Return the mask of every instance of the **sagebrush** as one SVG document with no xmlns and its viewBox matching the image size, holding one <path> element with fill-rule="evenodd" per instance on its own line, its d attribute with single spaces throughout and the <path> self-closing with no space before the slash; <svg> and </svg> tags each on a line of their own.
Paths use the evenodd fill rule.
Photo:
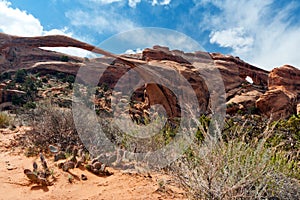
<svg viewBox="0 0 300 200">
<path fill-rule="evenodd" d="M 277 151 L 276 148 L 267 148 L 266 141 L 268 137 L 268 132 L 273 130 L 268 130 L 263 134 L 266 136 L 261 139 L 254 138 L 251 142 L 245 142 L 242 136 L 231 139 L 225 142 L 221 137 L 217 138 L 207 138 L 202 144 L 196 143 L 191 146 L 183 157 L 174 163 L 170 167 L 172 174 L 176 176 L 180 184 L 185 188 L 191 199 L 267 199 L 271 198 L 286 199 L 300 199 L 300 188 L 299 181 L 300 171 L 297 166 L 297 163 L 287 158 L 284 153 Z"/>
</svg>

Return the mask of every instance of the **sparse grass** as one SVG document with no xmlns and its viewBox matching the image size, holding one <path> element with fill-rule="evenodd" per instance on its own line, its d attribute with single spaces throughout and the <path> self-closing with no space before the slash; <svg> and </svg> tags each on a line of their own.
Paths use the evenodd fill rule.
<svg viewBox="0 0 300 200">
<path fill-rule="evenodd" d="M 66 159 L 71 158 L 73 156 L 71 152 L 69 153 L 66 152 L 65 155 Z"/>
<path fill-rule="evenodd" d="M 3 112 L 0 112 L 0 128 L 6 128 L 10 125 L 11 121 L 11 117 L 7 114 Z"/>
<path fill-rule="evenodd" d="M 70 173 L 68 176 L 68 182 L 71 183 L 73 182 L 74 178 Z"/>
<path fill-rule="evenodd" d="M 295 162 L 289 159 L 285 156 L 285 152 L 277 151 L 276 148 L 267 148 L 266 142 L 268 135 L 274 130 L 266 130 L 262 139 L 253 139 L 246 143 L 242 134 L 238 137 L 231 139 L 226 142 L 221 138 L 213 139 L 207 139 L 201 144 L 193 144 L 184 156 L 171 166 L 171 172 L 176 175 L 180 183 L 187 191 L 191 199 L 267 199 L 271 197 L 277 197 L 280 199 L 300 199 L 300 184 L 299 186 L 300 170 Z"/>
<path fill-rule="evenodd" d="M 37 156 L 39 153 L 39 149 L 37 147 L 33 146 L 28 146 L 25 150 L 24 154 L 26 157 L 30 157 Z"/>
</svg>

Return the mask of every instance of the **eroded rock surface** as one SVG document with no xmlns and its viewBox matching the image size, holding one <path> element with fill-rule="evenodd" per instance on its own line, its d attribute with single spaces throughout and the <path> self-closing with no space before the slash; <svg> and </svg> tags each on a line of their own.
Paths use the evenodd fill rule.
<svg viewBox="0 0 300 200">
<path fill-rule="evenodd" d="M 259 98 L 256 103 L 257 106 L 261 112 L 270 117 L 271 116 L 275 120 L 282 118 L 286 118 L 292 114 L 297 114 L 297 105 L 300 101 L 300 70 L 294 67 L 288 65 L 284 65 L 284 66 L 274 69 L 270 72 L 269 77 L 268 91 Z"/>
<path fill-rule="evenodd" d="M 188 91 L 182 99 L 178 99 L 172 90 L 152 81 L 155 80 L 163 80 L 164 85 L 180 85 L 180 79 L 174 75 L 178 74 L 186 79 L 195 93 L 199 104 L 199 111 L 204 113 L 210 110 L 210 101 L 213 93 L 218 94 L 220 89 L 218 85 L 208 86 L 206 80 L 211 79 L 210 84 L 214 84 L 216 77 L 209 72 L 216 67 L 219 71 L 223 80 L 226 93 L 226 100 L 227 104 L 236 104 L 236 110 L 251 107 L 258 108 L 261 113 L 267 116 L 271 116 L 275 119 L 284 118 L 299 111 L 300 74 L 299 69 L 287 65 L 273 70 L 269 72 L 249 64 L 236 57 L 214 53 L 199 52 L 187 53 L 177 50 L 171 50 L 166 47 L 155 46 L 144 50 L 141 54 L 131 55 L 115 55 L 98 48 L 92 45 L 64 36 L 18 37 L 0 33 L 0 72 L 15 70 L 22 68 L 35 72 L 44 73 L 61 72 L 74 75 L 77 75 L 79 69 L 85 69 L 85 73 L 81 73 L 77 78 L 88 81 L 95 79 L 99 79 L 99 85 L 105 84 L 112 88 L 121 86 L 120 90 L 125 89 L 131 85 L 139 84 L 138 80 L 146 80 L 146 83 L 140 85 L 136 90 L 131 100 L 136 100 L 145 102 L 149 105 L 142 108 L 148 108 L 152 105 L 157 104 L 161 104 L 166 110 L 168 115 L 172 117 L 178 117 L 181 115 L 180 110 L 179 100 L 187 101 L 190 94 L 188 87 L 177 88 L 177 91 Z M 46 50 L 40 47 L 75 47 L 105 55 L 105 57 L 93 59 L 86 59 Z M 124 84 L 120 84 L 120 79 L 130 71 L 132 76 Z M 246 77 L 252 78 L 253 82 L 252 84 L 245 81 Z M 2 88 L 2 97 L 1 102 L 5 101 L 5 95 Z M 67 56 L 69 60 L 62 59 Z M 196 61 L 198 68 L 194 65 Z M 83 74 L 86 77 L 79 77 Z"/>
</svg>

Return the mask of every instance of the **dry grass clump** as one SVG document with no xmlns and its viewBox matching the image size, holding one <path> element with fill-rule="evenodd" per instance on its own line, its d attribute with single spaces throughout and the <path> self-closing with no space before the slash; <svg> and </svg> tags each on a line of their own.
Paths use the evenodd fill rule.
<svg viewBox="0 0 300 200">
<path fill-rule="evenodd" d="M 193 144 L 184 156 L 171 166 L 171 171 L 178 179 L 180 183 L 187 191 L 191 199 L 244 199 L 300 199 L 300 186 L 299 181 L 293 177 L 300 177 L 300 171 L 296 163 L 285 158 L 283 154 L 275 149 L 267 148 L 265 144 L 268 137 L 258 140 L 253 140 L 248 143 L 244 142 L 240 137 L 225 142 L 220 138 L 216 140 L 207 138 L 202 144 Z"/>
<path fill-rule="evenodd" d="M 4 113 L 5 112 L 0 112 L 0 128 L 6 128 L 10 125 L 11 119 L 8 114 Z"/>
<path fill-rule="evenodd" d="M 80 137 L 78 135 L 74 123 L 71 109 L 60 108 L 50 104 L 39 104 L 37 108 L 26 114 L 26 117 L 29 121 L 29 126 L 33 128 L 30 132 L 26 133 L 26 141 L 31 144 L 41 149 L 47 148 L 51 144 L 58 145 L 61 149 L 65 149 L 70 145 L 80 145 L 81 143 Z"/>
</svg>

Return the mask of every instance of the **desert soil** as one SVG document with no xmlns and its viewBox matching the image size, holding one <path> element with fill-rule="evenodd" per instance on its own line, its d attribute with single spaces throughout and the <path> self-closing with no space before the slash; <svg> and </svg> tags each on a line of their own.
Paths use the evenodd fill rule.
<svg viewBox="0 0 300 200">
<path fill-rule="evenodd" d="M 15 200 L 22 199 L 43 200 L 58 199 L 62 200 L 66 199 L 79 200 L 101 200 L 107 199 L 112 200 L 114 199 L 119 200 L 156 199 L 160 200 L 169 199 L 185 199 L 184 193 L 172 180 L 170 176 L 155 172 L 149 174 L 130 173 L 116 169 L 108 168 L 109 171 L 115 173 L 107 177 L 99 177 L 85 170 L 77 169 L 70 170 L 75 178 L 71 184 L 67 179 L 71 176 L 66 172 L 64 172 L 56 167 L 52 157 L 46 157 L 50 169 L 54 169 L 54 176 L 56 179 L 52 186 L 40 186 L 29 182 L 23 171 L 27 168 L 32 169 L 32 163 L 36 160 L 39 164 L 38 156 L 30 157 L 26 157 L 24 153 L 26 149 L 23 149 L 16 144 L 13 136 L 24 133 L 27 127 L 20 127 L 13 131 L 6 129 L 0 129 L 0 200 Z M 85 174 L 89 180 L 84 181 L 79 178 L 81 174 Z"/>
</svg>

